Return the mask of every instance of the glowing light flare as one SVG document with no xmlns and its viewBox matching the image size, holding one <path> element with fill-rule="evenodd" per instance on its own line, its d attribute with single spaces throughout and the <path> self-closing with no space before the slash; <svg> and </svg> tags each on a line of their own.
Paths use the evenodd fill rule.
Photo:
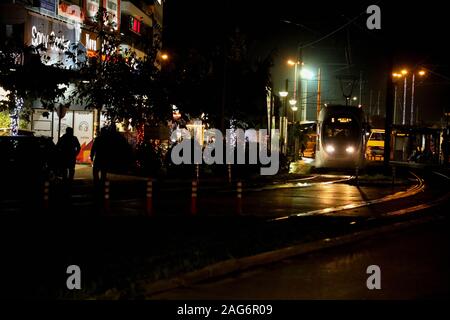
<svg viewBox="0 0 450 320">
<path fill-rule="evenodd" d="M 346 152 L 351 154 L 354 153 L 355 150 L 353 146 L 349 146 L 346 148 Z"/>
<path fill-rule="evenodd" d="M 327 153 L 334 153 L 335 151 L 335 149 L 333 145 L 327 145 L 325 149 Z"/>
<path fill-rule="evenodd" d="M 300 75 L 302 79 L 309 80 L 313 79 L 314 75 L 312 71 L 308 70 L 309 69 L 302 68 L 301 72 L 300 70 Z"/>
</svg>

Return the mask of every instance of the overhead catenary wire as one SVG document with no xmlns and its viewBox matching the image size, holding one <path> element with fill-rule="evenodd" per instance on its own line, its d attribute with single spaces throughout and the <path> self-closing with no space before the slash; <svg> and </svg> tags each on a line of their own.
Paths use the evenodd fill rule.
<svg viewBox="0 0 450 320">
<path fill-rule="evenodd" d="M 308 43 L 303 45 L 299 47 L 299 49 L 303 49 L 309 47 L 318 43 L 330 37 L 348 26 L 358 19 L 363 15 L 366 14 L 366 10 L 364 10 L 341 26 L 325 35 L 320 38 Z M 380 0 L 372 4 L 377 4 L 382 1 Z"/>
</svg>

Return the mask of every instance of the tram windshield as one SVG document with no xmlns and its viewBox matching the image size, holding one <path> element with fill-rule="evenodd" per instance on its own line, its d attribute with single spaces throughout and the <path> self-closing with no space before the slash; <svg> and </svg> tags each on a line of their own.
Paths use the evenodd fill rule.
<svg viewBox="0 0 450 320">
<path fill-rule="evenodd" d="M 360 134 L 359 130 L 359 126 L 357 122 L 353 118 L 347 117 L 330 117 L 324 121 L 323 126 L 323 139 L 328 140 L 357 140 Z"/>
</svg>

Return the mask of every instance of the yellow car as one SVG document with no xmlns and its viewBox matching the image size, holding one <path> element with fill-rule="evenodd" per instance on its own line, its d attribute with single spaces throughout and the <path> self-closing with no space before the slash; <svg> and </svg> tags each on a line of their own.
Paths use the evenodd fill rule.
<svg viewBox="0 0 450 320">
<path fill-rule="evenodd" d="M 367 142 L 366 154 L 368 160 L 383 160 L 384 152 L 384 151 L 385 129 L 372 129 Z"/>
</svg>

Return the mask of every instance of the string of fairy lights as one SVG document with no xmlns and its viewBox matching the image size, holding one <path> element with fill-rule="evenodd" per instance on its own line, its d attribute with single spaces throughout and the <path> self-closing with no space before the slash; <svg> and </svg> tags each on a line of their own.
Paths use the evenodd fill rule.
<svg viewBox="0 0 450 320">
<path fill-rule="evenodd" d="M 16 97 L 15 100 L 15 107 L 11 115 L 11 132 L 13 136 L 14 136 L 18 135 L 19 131 L 19 119 L 20 113 L 23 107 L 24 103 L 23 98 L 19 97 Z"/>
</svg>

